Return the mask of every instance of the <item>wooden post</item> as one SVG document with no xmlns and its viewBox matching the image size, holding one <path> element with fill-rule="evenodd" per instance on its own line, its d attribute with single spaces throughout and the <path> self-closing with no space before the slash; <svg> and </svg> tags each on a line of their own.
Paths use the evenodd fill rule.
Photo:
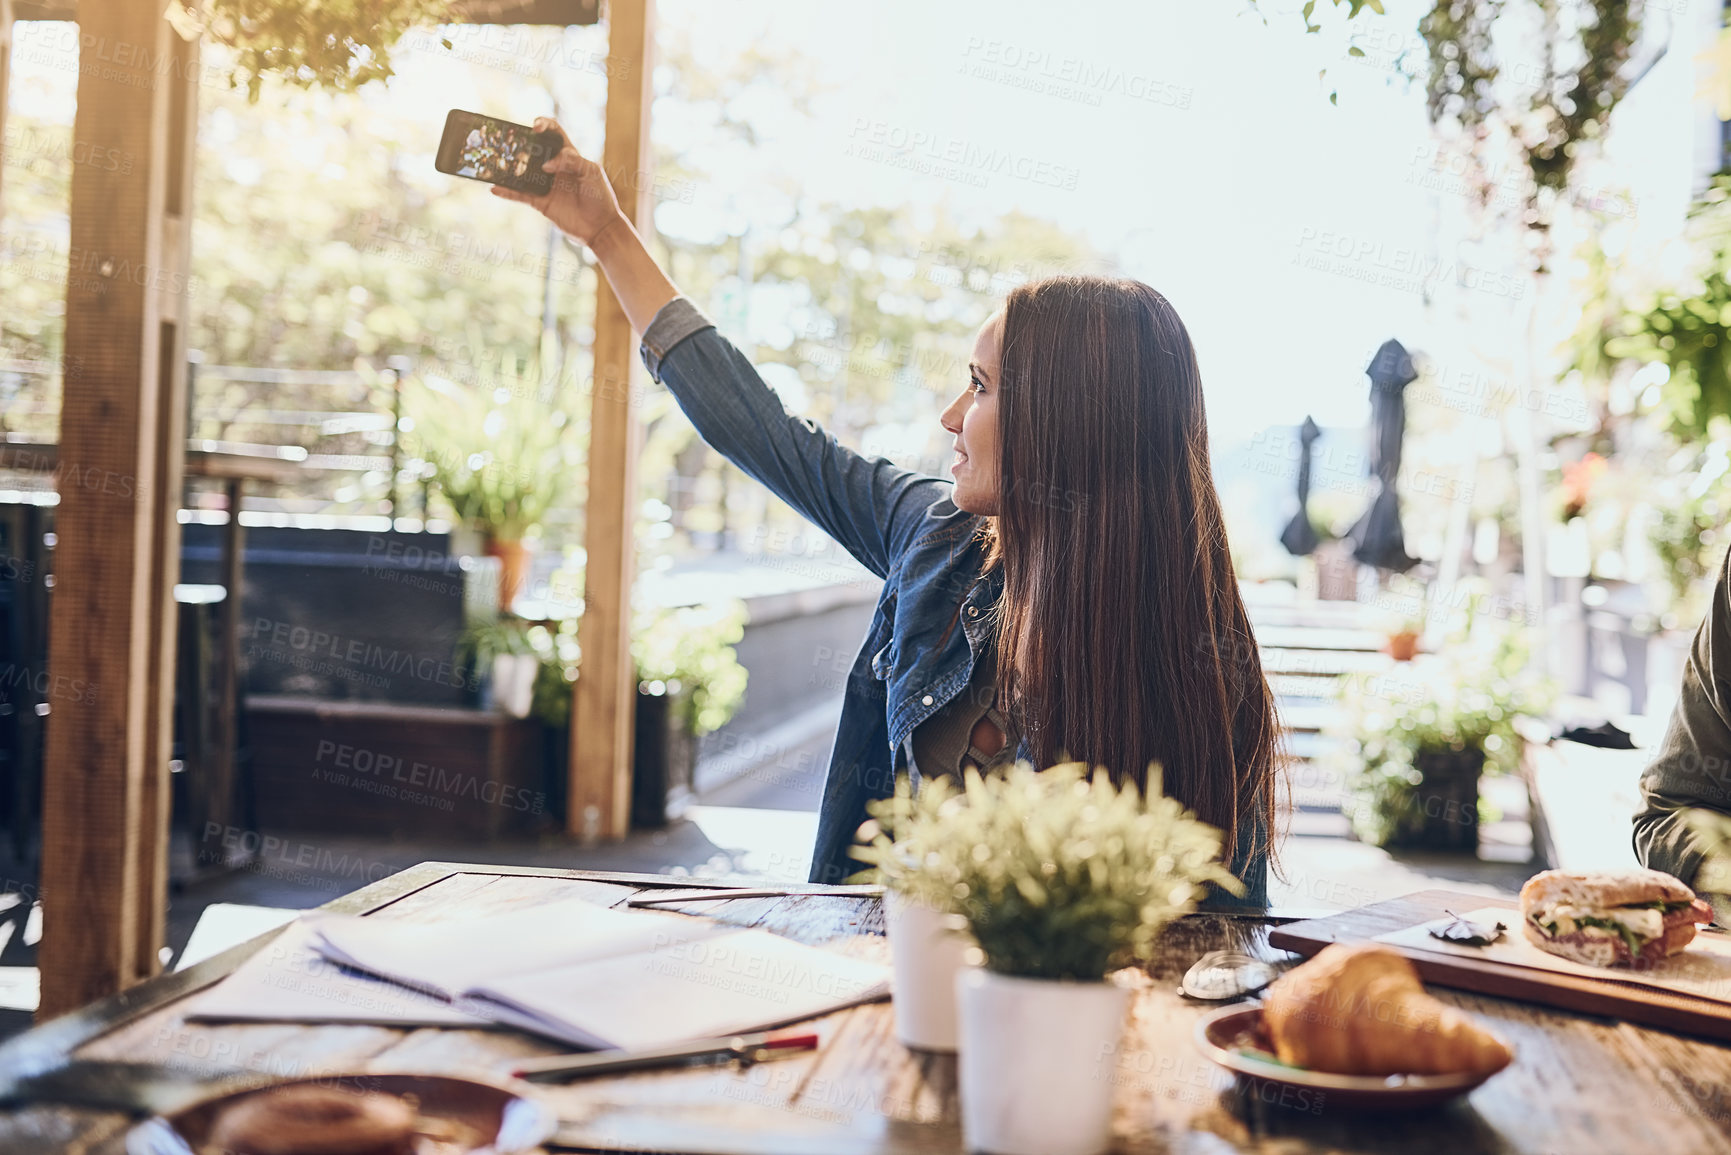
<svg viewBox="0 0 1731 1155">
<path fill-rule="evenodd" d="M 180 41 L 154 5 L 128 0 L 81 0 L 78 11 L 82 43 L 101 45 L 100 65 L 80 68 L 74 136 L 91 156 L 130 159 L 132 164 L 74 164 L 72 180 L 54 590 L 49 659 L 52 680 L 45 757 L 40 1018 L 48 1018 L 125 987 L 158 971 L 166 903 L 167 781 L 175 646 L 172 592 L 179 564 L 178 510 L 184 464 L 185 314 L 189 292 L 190 180 L 196 118 L 197 44 Z"/>
<path fill-rule="evenodd" d="M 11 71 L 11 41 L 15 28 L 11 0 L 0 0 L 0 154 L 5 153 L 5 129 Z M 4 164 L 0 162 L 0 193 L 3 193 L 4 179 Z M 1 219 L 4 211 L 0 211 Z"/>
<path fill-rule="evenodd" d="M 634 525 L 638 439 L 634 381 L 641 379 L 636 335 L 604 278 L 598 278 L 585 536 L 586 551 L 584 613 L 578 628 L 583 667 L 573 690 L 567 831 L 582 838 L 624 836 L 629 825 L 636 676 L 630 651 L 631 589 L 635 575 Z M 642 234 L 652 229 L 649 133 L 651 92 L 653 0 L 610 0 L 608 84 L 602 163 L 624 208 Z"/>
</svg>

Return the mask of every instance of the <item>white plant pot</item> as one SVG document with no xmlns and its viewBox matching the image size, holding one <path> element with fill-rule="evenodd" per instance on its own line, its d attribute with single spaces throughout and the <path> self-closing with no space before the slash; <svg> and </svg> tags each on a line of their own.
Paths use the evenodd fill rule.
<svg viewBox="0 0 1731 1155">
<path fill-rule="evenodd" d="M 893 961 L 893 1007 L 898 1040 L 910 1048 L 954 1052 L 957 1048 L 956 978 L 966 964 L 964 956 L 971 943 L 960 916 L 936 910 L 889 890 L 885 897 L 886 928 Z"/>
<path fill-rule="evenodd" d="M 493 697 L 497 707 L 511 717 L 526 718 L 532 706 L 534 684 L 539 667 L 539 660 L 534 654 L 499 654 L 494 657 L 492 672 Z"/>
<path fill-rule="evenodd" d="M 1123 1033 L 1130 991 L 1111 982 L 1077 982 L 1004 976 L 981 968 L 967 968 L 957 977 L 960 1034 L 959 1089 L 966 1149 L 996 1155 L 1100 1155 L 1110 1147 L 1113 1099 L 1112 1060 Z"/>
</svg>

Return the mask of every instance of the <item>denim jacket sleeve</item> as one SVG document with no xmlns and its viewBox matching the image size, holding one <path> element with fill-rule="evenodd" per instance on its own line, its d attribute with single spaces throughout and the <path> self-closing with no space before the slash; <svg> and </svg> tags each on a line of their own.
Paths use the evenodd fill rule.
<svg viewBox="0 0 1731 1155">
<path fill-rule="evenodd" d="M 1639 779 L 1642 808 L 1634 817 L 1633 845 L 1641 864 L 1673 874 L 1687 884 L 1694 885 L 1707 849 L 1686 816 L 1691 808 L 1731 813 L 1731 558 L 1726 557 L 1709 609 L 1695 636 L 1683 673 L 1679 696 L 1657 755 Z M 1715 895 L 1709 896 L 1721 920 L 1731 916 L 1731 897 Z"/>
<path fill-rule="evenodd" d="M 689 300 L 678 296 L 661 308 L 644 334 L 640 353 L 652 377 L 667 387 L 706 442 L 828 534 L 877 575 L 883 578 L 918 531 L 929 505 L 950 493 L 949 482 L 898 467 L 884 458 L 869 459 L 844 446 L 812 420 L 791 415 L 748 360 Z"/>
</svg>

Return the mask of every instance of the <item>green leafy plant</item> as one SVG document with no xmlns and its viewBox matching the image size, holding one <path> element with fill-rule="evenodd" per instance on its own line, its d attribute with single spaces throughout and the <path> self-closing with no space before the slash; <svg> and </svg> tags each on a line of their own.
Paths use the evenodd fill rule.
<svg viewBox="0 0 1731 1155">
<path fill-rule="evenodd" d="M 1672 432 L 1687 440 L 1707 437 L 1714 417 L 1731 416 L 1731 174 L 1718 174 L 1689 209 L 1685 236 L 1699 258 L 1691 277 L 1679 285 L 1629 298 L 1619 315 L 1615 310 L 1595 332 L 1590 330 L 1576 338 L 1575 367 L 1604 379 L 1620 360 L 1662 363 L 1669 371 L 1660 389 L 1664 419 Z"/>
<path fill-rule="evenodd" d="M 1702 615 L 1709 589 L 1725 551 L 1724 529 L 1731 506 L 1731 424 L 1721 417 L 1715 420 L 1716 437 L 1683 453 L 1685 460 L 1673 462 L 1681 468 L 1659 483 L 1653 504 L 1657 514 L 1649 531 L 1649 540 L 1662 563 L 1673 601 L 1672 614 L 1681 621 L 1694 621 Z"/>
<path fill-rule="evenodd" d="M 170 3 L 168 17 L 184 35 L 201 35 L 234 51 L 229 77 L 230 86 L 247 88 L 249 100 L 257 101 L 267 74 L 304 87 L 319 86 L 345 92 L 392 75 L 390 47 L 411 27 L 444 23 L 454 18 L 451 5 L 443 0 L 205 0 L 204 4 Z"/>
<path fill-rule="evenodd" d="M 495 657 L 510 655 L 527 655 L 539 653 L 529 638 L 530 630 L 513 618 L 473 623 L 467 626 L 458 639 L 457 652 L 458 661 L 481 671 L 489 669 Z"/>
<path fill-rule="evenodd" d="M 639 610 L 632 637 L 632 652 L 640 683 L 662 683 L 664 691 L 676 694 L 689 689 L 687 721 L 693 734 L 700 735 L 714 731 L 730 720 L 743 700 L 748 677 L 733 648 L 742 638 L 747 614 L 744 603 L 735 599 L 703 605 Z"/>
<path fill-rule="evenodd" d="M 570 719 L 572 685 L 577 677 L 580 651 L 576 638 L 577 619 L 562 622 L 533 624 L 523 631 L 526 643 L 540 661 L 531 692 L 530 715 L 553 727 L 563 727 Z"/>
<path fill-rule="evenodd" d="M 1405 825 L 1422 815 L 1414 794 L 1425 778 L 1418 761 L 1423 754 L 1483 752 L 1485 773 L 1513 773 L 1518 767 L 1524 743 L 1517 719 L 1542 716 L 1555 693 L 1548 680 L 1527 670 L 1526 642 L 1520 631 L 1508 631 L 1494 641 L 1456 641 L 1437 655 L 1426 655 L 1383 673 L 1343 675 L 1337 682 L 1336 700 L 1342 709 L 1330 734 L 1339 739 L 1332 761 L 1348 785 L 1350 819 L 1356 834 L 1365 841 L 1384 846 L 1405 832 Z"/>
<path fill-rule="evenodd" d="M 518 361 L 503 356 L 488 383 L 469 386 L 431 375 L 411 377 L 402 382 L 404 446 L 416 458 L 420 474 L 431 479 L 460 521 L 499 540 L 516 541 L 538 525 L 557 501 L 575 499 L 581 455 L 575 424 L 562 404 L 576 393 L 569 366 L 543 379 L 535 360 Z"/>
<path fill-rule="evenodd" d="M 733 647 L 742 639 L 746 613 L 744 602 L 729 600 L 710 605 L 667 608 L 639 608 L 633 616 L 632 654 L 640 687 L 678 696 L 685 711 L 684 724 L 698 737 L 726 725 L 742 704 L 749 677 Z M 459 642 L 459 656 L 476 662 L 478 668 L 487 669 L 495 654 L 534 654 L 541 661 L 532 692 L 531 715 L 554 727 L 569 723 L 572 685 L 580 674 L 579 617 L 533 623 L 509 619 L 470 628 Z"/>
<path fill-rule="evenodd" d="M 1081 763 L 1062 764 L 1040 773 L 1025 762 L 986 776 L 969 767 L 959 790 L 948 777 L 928 780 L 915 792 L 900 778 L 894 796 L 867 804 L 873 819 L 860 830 L 867 843 L 850 852 L 874 868 L 862 874 L 915 899 L 964 916 L 990 970 L 1013 977 L 1100 981 L 1115 967 L 1147 962 L 1162 928 L 1196 906 L 1210 882 L 1239 895 L 1244 886 L 1219 863 L 1222 835 L 1159 791 L 1157 769 L 1145 796 L 1132 782 L 1116 787 L 1103 769 L 1089 775 Z"/>
</svg>

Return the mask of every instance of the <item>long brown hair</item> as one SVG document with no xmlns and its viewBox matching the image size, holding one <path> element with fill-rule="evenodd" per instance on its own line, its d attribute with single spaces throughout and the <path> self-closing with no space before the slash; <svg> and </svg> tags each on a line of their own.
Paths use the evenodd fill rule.
<svg viewBox="0 0 1731 1155">
<path fill-rule="evenodd" d="M 1075 758 L 1145 786 L 1150 762 L 1161 764 L 1163 790 L 1227 833 L 1226 854 L 1231 856 L 1243 821 L 1262 816 L 1258 849 L 1271 849 L 1280 740 L 1276 714 L 1230 559 L 1223 518 L 1212 478 L 1200 371 L 1188 332 L 1163 295 L 1136 280 L 1065 275 L 1018 287 L 1005 302 L 998 412 L 1000 498 L 988 565 L 1002 565 L 1004 585 L 998 612 L 998 677 L 1037 766 Z"/>
</svg>

